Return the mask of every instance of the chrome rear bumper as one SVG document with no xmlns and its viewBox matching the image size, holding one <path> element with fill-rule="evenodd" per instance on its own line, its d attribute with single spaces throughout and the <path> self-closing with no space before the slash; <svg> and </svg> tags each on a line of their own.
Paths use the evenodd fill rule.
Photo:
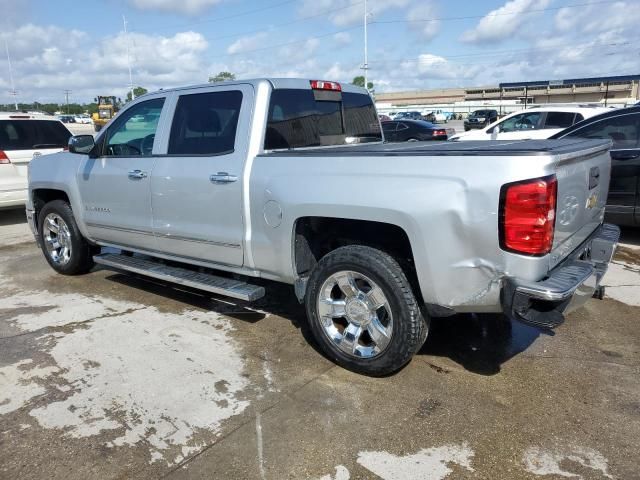
<svg viewBox="0 0 640 480">
<path fill-rule="evenodd" d="M 561 324 L 564 320 L 564 315 L 581 306 L 598 291 L 601 280 L 605 273 L 616 249 L 621 230 L 615 225 L 603 224 L 563 262 L 550 271 L 548 277 L 538 282 L 527 282 L 512 277 L 507 280 L 503 293 L 503 306 L 505 311 L 518 320 L 541 327 L 552 328 Z"/>
</svg>

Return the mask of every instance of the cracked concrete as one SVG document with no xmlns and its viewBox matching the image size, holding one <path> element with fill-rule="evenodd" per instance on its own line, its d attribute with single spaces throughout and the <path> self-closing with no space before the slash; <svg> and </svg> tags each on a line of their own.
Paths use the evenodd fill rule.
<svg viewBox="0 0 640 480">
<path fill-rule="evenodd" d="M 610 285 L 605 301 L 591 300 L 551 336 L 530 327 L 489 316 L 457 316 L 433 321 L 427 344 L 408 366 L 391 377 L 374 379 L 343 371 L 319 354 L 308 337 L 303 310 L 288 287 L 268 283 L 268 297 L 252 306 L 98 269 L 83 277 L 62 277 L 52 272 L 33 243 L 0 247 L 0 478 L 104 478 L 339 479 L 485 479 L 637 478 L 637 453 L 640 449 L 640 309 L 634 297 L 639 292 L 636 249 L 622 249 L 606 281 Z"/>
</svg>

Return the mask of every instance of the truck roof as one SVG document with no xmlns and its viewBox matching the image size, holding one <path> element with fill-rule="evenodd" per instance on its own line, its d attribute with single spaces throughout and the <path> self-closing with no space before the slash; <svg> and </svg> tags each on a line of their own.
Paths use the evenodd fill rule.
<svg viewBox="0 0 640 480">
<path fill-rule="evenodd" d="M 320 80 L 331 81 L 333 80 L 319 79 L 289 78 L 266 78 L 245 79 L 210 83 L 198 84 L 164 89 L 144 94 L 137 98 L 153 94 L 197 88 L 209 88 L 213 86 L 224 86 L 246 84 L 250 84 L 256 86 L 262 83 L 269 83 L 274 89 L 278 88 L 299 89 L 311 89 L 310 80 Z M 334 82 L 340 84 L 343 92 L 369 94 L 365 88 L 348 83 Z"/>
</svg>

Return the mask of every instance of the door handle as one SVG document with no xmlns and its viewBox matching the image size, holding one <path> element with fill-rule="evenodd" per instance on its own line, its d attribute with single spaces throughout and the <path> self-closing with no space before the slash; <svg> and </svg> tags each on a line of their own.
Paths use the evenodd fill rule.
<svg viewBox="0 0 640 480">
<path fill-rule="evenodd" d="M 133 170 L 128 172 L 128 177 L 132 179 L 139 179 L 146 178 L 147 176 L 147 172 L 140 170 Z"/>
<path fill-rule="evenodd" d="M 236 182 L 239 178 L 235 175 L 230 175 L 229 173 L 225 172 L 217 172 L 219 173 L 210 175 L 210 181 L 217 184 L 230 183 Z"/>
</svg>

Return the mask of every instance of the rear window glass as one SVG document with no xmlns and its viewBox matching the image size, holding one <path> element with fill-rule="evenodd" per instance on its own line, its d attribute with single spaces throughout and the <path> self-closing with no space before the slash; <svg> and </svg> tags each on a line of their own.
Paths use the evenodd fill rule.
<svg viewBox="0 0 640 480">
<path fill-rule="evenodd" d="M 549 129 L 558 128 L 566 128 L 574 124 L 575 113 L 571 112 L 548 112 L 546 116 L 545 128 Z"/>
<path fill-rule="evenodd" d="M 216 155 L 233 152 L 234 148 L 237 127 L 242 101 L 242 92 L 235 90 L 196 94 L 180 95 L 171 130 L 168 154 L 187 155 Z"/>
<path fill-rule="evenodd" d="M 52 148 L 62 148 L 67 146 L 71 134 L 60 121 L 36 120 L 0 120 L 0 150 L 26 150 Z"/>
<path fill-rule="evenodd" d="M 271 96 L 264 148 L 268 150 L 310 147 L 325 145 L 339 145 L 347 143 L 349 138 L 354 138 L 361 142 L 382 141 L 382 136 L 377 115 L 373 103 L 368 95 L 363 94 L 343 92 L 334 99 L 316 100 L 313 90 L 295 89 L 277 89 L 272 92 Z"/>
</svg>

